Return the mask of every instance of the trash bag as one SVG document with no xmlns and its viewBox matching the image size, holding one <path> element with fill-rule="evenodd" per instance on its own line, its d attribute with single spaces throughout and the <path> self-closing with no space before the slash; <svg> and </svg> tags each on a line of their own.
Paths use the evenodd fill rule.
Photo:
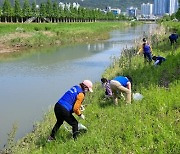
<svg viewBox="0 0 180 154">
<path fill-rule="evenodd" d="M 139 93 L 133 93 L 133 100 L 138 101 L 139 101 L 143 99 L 143 95 Z"/>
<path fill-rule="evenodd" d="M 64 122 L 63 125 L 66 130 L 71 133 L 72 133 L 72 128 L 68 123 Z M 87 126 L 86 128 L 83 124 L 79 123 L 78 124 L 78 130 L 81 131 L 87 131 Z"/>
<path fill-rule="evenodd" d="M 87 129 L 83 124 L 79 123 L 78 124 L 78 130 L 87 130 Z"/>
</svg>

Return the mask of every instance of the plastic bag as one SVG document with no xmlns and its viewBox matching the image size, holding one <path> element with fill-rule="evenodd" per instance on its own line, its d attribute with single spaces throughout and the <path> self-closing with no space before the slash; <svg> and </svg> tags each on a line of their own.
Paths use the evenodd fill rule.
<svg viewBox="0 0 180 154">
<path fill-rule="evenodd" d="M 79 123 L 78 124 L 78 130 L 87 130 L 87 129 L 83 124 Z"/>
<path fill-rule="evenodd" d="M 139 101 L 143 99 L 143 95 L 139 93 L 133 93 L 133 100 L 138 101 Z"/>
<path fill-rule="evenodd" d="M 72 128 L 68 123 L 64 122 L 63 125 L 66 130 L 71 133 L 72 133 Z M 78 123 L 78 129 L 79 131 L 82 130 L 86 131 L 87 129 L 88 128 L 83 125 L 84 124 Z"/>
</svg>

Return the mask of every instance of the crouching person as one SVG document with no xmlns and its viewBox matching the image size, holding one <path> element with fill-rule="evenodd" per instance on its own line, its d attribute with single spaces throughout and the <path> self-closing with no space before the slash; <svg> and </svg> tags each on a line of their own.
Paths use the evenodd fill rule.
<svg viewBox="0 0 180 154">
<path fill-rule="evenodd" d="M 154 66 L 161 65 L 161 63 L 165 61 L 166 59 L 164 57 L 160 56 L 153 56 L 152 58 L 154 61 Z"/>
<path fill-rule="evenodd" d="M 80 118 L 85 119 L 85 117 L 81 112 L 80 108 L 85 96 L 85 93 L 89 91 L 92 92 L 93 92 L 92 87 L 93 85 L 91 81 L 89 80 L 84 80 L 83 82 L 78 85 L 73 86 L 73 87 L 66 92 L 58 101 L 55 105 L 54 110 L 54 111 L 57 121 L 52 130 L 51 134 L 48 138 L 48 142 L 49 141 L 55 140 L 55 136 L 58 130 L 65 120 L 69 125 L 73 126 L 72 127 L 72 131 L 74 140 L 75 139 L 77 139 L 77 135 L 79 134 L 78 127 L 78 122 L 72 114 L 73 113 L 77 114 Z"/>
<path fill-rule="evenodd" d="M 112 92 L 113 97 L 115 105 L 118 105 L 118 94 L 121 94 L 121 92 L 126 94 L 126 99 L 125 97 L 127 104 L 130 104 L 131 102 L 131 96 L 132 98 L 131 94 L 132 82 L 132 78 L 129 76 L 118 76 L 116 77 L 109 82 L 110 88 Z M 104 80 L 102 77 L 101 82 L 102 80 L 103 79 L 103 80 L 106 84 L 106 86 L 108 82 L 107 81 L 109 80 L 105 79 Z"/>
</svg>

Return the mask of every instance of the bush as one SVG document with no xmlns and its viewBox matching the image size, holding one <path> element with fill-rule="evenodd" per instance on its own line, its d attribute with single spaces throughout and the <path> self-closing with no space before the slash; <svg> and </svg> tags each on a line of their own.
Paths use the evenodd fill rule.
<svg viewBox="0 0 180 154">
<path fill-rule="evenodd" d="M 40 28 L 38 27 L 34 27 L 35 32 L 36 31 L 40 31 Z"/>
<path fill-rule="evenodd" d="M 51 30 L 51 27 L 46 27 L 45 25 L 45 31 L 47 31 Z"/>
</svg>

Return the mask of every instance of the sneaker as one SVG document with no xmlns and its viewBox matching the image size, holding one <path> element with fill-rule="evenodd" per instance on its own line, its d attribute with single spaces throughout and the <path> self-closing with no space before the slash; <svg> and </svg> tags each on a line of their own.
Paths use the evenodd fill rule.
<svg viewBox="0 0 180 154">
<path fill-rule="evenodd" d="M 54 138 L 50 136 L 49 136 L 47 140 L 49 142 L 56 140 L 54 139 L 56 138 Z"/>
</svg>

